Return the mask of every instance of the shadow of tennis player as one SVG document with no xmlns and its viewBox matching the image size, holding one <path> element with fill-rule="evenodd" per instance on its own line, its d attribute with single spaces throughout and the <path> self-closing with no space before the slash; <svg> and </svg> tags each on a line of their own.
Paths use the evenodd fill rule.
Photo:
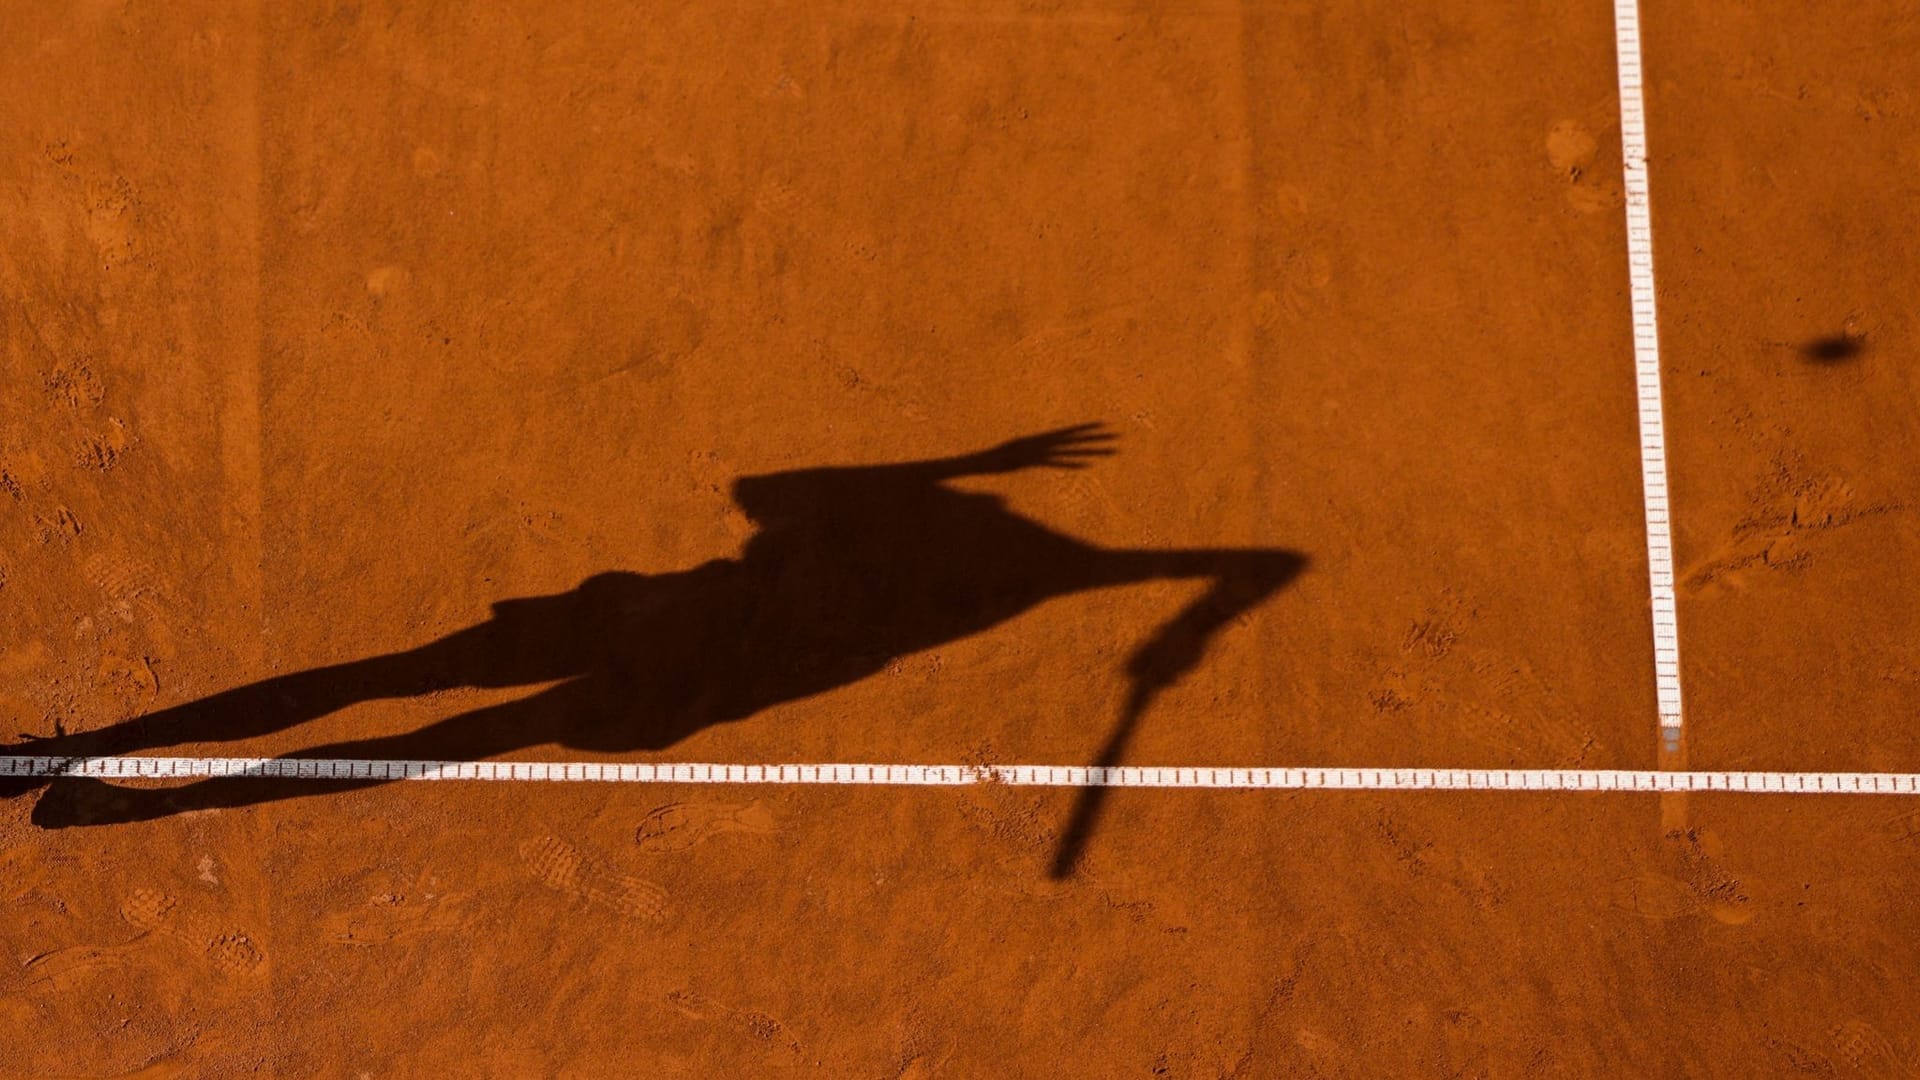
<svg viewBox="0 0 1920 1080">
<path fill-rule="evenodd" d="M 500 601 L 488 621 L 415 648 L 268 678 L 96 731 L 52 737 L 14 749 L 54 757 L 113 756 L 180 744 L 240 740 L 276 732 L 360 702 L 425 694 L 453 687 L 499 688 L 556 683 L 526 697 L 449 717 L 417 730 L 317 747 L 295 757 L 454 760 L 487 758 L 550 742 L 595 751 L 660 750 L 709 725 L 746 718 L 777 704 L 822 693 L 880 672 L 892 659 L 985 631 L 1047 600 L 1086 590 L 1161 579 L 1207 579 L 1212 587 L 1139 646 L 1127 665 L 1132 686 L 1125 711 L 1098 763 L 1117 763 L 1133 725 L 1157 692 L 1197 664 L 1213 632 L 1285 585 L 1305 563 L 1297 553 L 1264 549 L 1132 550 L 1099 547 L 1058 533 L 1011 511 L 999 497 L 948 487 L 951 479 L 1037 468 L 1080 468 L 1112 452 L 1112 436 L 1095 424 L 1017 439 L 967 456 L 887 465 L 812 468 L 739 479 L 732 496 L 758 527 L 740 556 L 666 574 L 612 572 L 595 575 L 570 592 Z M 382 782 L 210 779 L 175 788 L 127 788 L 63 777 L 35 808 L 34 821 L 48 827 L 147 820 L 190 809 L 229 807 Z M 1088 788 L 1062 842 L 1055 873 L 1069 873 L 1092 827 L 1100 795 Z"/>
</svg>

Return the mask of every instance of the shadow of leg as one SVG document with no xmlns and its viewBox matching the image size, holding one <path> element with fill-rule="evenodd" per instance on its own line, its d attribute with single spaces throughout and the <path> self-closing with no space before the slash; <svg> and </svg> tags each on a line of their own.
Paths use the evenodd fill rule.
<svg viewBox="0 0 1920 1080">
<path fill-rule="evenodd" d="M 180 744 L 235 741 L 278 732 L 360 702 L 417 695 L 452 686 L 478 684 L 478 675 L 489 669 L 486 627 L 465 630 L 415 649 L 281 675 L 229 689 L 93 731 L 36 739 L 11 749 L 35 756 L 74 757 L 116 756 Z"/>
<path fill-rule="evenodd" d="M 302 781 L 268 778 L 212 778 L 172 787 L 129 787 L 91 779 L 53 779 L 32 812 L 31 821 L 45 829 L 150 821 L 188 811 L 242 807 L 274 801 L 337 793 L 395 782 L 384 779 Z M 323 746 L 289 755 L 287 759 L 478 760 L 550 741 L 565 734 L 560 724 L 578 712 L 578 682 L 568 682 L 522 699 L 453 716 L 413 732 Z"/>
</svg>

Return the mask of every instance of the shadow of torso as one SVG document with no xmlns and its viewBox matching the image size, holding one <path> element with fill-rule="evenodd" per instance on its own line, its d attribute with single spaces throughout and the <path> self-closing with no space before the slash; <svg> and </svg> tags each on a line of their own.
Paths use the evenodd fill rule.
<svg viewBox="0 0 1920 1080">
<path fill-rule="evenodd" d="M 552 726 L 568 745 L 608 751 L 665 747 L 706 726 L 747 717 L 775 705 L 829 691 L 878 673 L 895 658 L 980 633 L 1045 601 L 1089 586 L 1097 577 L 1100 551 L 1009 511 L 1001 498 L 922 483 L 876 484 L 872 475 L 840 482 L 824 471 L 797 484 L 790 473 L 777 485 L 738 484 L 735 496 L 760 526 L 739 559 L 715 560 L 685 571 L 654 575 L 623 572 L 598 573 L 568 593 L 502 601 L 481 628 L 487 659 L 479 685 L 509 686 L 567 676 L 573 680 L 555 703 L 571 712 Z"/>
</svg>

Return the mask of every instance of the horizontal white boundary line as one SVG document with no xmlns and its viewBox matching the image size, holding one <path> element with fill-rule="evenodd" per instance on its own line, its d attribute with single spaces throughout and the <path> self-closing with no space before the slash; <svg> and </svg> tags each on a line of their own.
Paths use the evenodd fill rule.
<svg viewBox="0 0 1920 1080">
<path fill-rule="evenodd" d="M 1428 769 L 1121 767 L 985 765 L 769 764 L 428 761 L 262 758 L 122 757 L 80 758 L 0 756 L 0 777 L 85 777 L 103 779 L 261 778 L 327 781 L 469 780 L 473 781 L 936 786 L 982 784 L 1059 787 L 1130 787 L 1223 789 L 1448 790 L 1632 792 L 1713 791 L 1802 794 L 1920 794 L 1920 774 L 1538 769 Z"/>
</svg>

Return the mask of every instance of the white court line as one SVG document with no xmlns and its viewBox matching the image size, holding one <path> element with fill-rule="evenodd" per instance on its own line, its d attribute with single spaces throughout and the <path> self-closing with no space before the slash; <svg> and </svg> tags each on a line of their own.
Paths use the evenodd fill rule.
<svg viewBox="0 0 1920 1080">
<path fill-rule="evenodd" d="M 0 777 L 85 777 L 119 780 L 246 777 L 347 782 L 466 780 L 470 781 L 918 786 L 989 784 L 1075 788 L 1124 787 L 1221 789 L 1462 790 L 1584 792 L 1716 791 L 1763 794 L 1920 794 L 1920 774 L 1536 769 L 1406 769 L 985 765 L 779 764 L 445 761 L 156 757 L 75 758 L 17 756 L 0 758 Z"/>
<path fill-rule="evenodd" d="M 1660 732 L 1666 750 L 1678 750 L 1682 730 L 1682 702 L 1664 425 L 1661 390 L 1639 25 L 1637 0 L 1615 0 L 1614 7 L 1630 285 L 1655 669 Z"/>
</svg>

